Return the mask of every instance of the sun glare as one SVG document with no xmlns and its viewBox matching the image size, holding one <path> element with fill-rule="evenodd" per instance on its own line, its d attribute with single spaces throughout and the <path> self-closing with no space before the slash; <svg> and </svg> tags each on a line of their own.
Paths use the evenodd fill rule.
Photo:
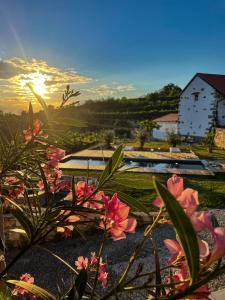
<svg viewBox="0 0 225 300">
<path fill-rule="evenodd" d="M 25 86 L 27 83 L 31 84 L 33 88 L 36 93 L 42 96 L 46 94 L 48 91 L 47 92 L 47 87 L 45 83 L 45 82 L 48 78 L 48 76 L 40 73 L 31 73 L 26 75 L 26 78 L 21 79 L 20 82 L 21 86 Z"/>
</svg>

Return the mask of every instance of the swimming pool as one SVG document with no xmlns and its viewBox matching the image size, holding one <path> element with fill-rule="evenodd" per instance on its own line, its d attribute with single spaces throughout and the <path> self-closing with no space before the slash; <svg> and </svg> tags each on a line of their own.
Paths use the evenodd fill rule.
<svg viewBox="0 0 225 300">
<path fill-rule="evenodd" d="M 123 159 L 124 164 L 124 168 L 131 168 L 135 171 L 141 172 L 141 171 L 145 172 L 166 173 L 176 172 L 182 174 L 193 172 L 194 173 L 201 173 L 205 172 L 208 174 L 201 174 L 204 175 L 213 175 L 208 173 L 209 171 L 202 162 L 201 160 L 185 160 L 179 159 L 181 160 L 169 159 L 159 159 L 133 158 L 129 158 L 127 157 Z M 61 161 L 60 168 L 65 169 L 87 169 L 89 168 L 95 170 L 103 170 L 109 158 L 96 157 L 72 156 L 72 155 Z"/>
</svg>

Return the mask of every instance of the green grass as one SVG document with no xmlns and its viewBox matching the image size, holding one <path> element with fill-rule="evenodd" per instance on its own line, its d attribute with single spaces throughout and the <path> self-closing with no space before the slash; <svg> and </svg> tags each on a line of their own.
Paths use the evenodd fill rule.
<svg viewBox="0 0 225 300">
<path fill-rule="evenodd" d="M 152 179 L 152 175 L 147 173 L 137 173 L 125 172 L 115 175 L 115 178 L 108 183 L 106 185 L 103 189 L 106 193 L 111 194 L 117 191 L 121 191 L 128 194 L 132 196 L 139 201 L 143 203 L 152 210 L 157 210 L 151 203 L 156 198 L 156 193 L 153 186 Z M 203 208 L 207 207 L 210 208 L 225 208 L 225 174 L 220 173 L 215 176 L 184 176 L 185 187 L 189 187 L 198 190 L 199 196 L 200 206 Z M 79 171 L 64 171 L 64 174 L 72 175 L 77 176 L 86 176 L 88 171 Z M 165 183 L 169 176 L 170 175 L 157 175 L 157 177 L 161 182 Z M 100 172 L 94 171 L 89 171 L 89 176 L 91 177 L 98 178 Z"/>
<path fill-rule="evenodd" d="M 191 146 L 185 145 L 178 145 L 179 148 L 183 150 L 191 150 L 201 159 L 224 159 L 225 161 L 225 150 L 214 147 L 212 153 L 209 153 L 206 146 L 202 145 L 195 145 Z M 168 142 L 164 141 L 150 141 L 145 144 L 145 148 L 160 148 L 162 152 L 163 150 L 168 151 L 170 146 Z M 139 143 L 136 141 L 132 141 L 134 142 L 129 142 L 125 144 L 128 146 L 130 146 L 139 147 Z"/>
</svg>

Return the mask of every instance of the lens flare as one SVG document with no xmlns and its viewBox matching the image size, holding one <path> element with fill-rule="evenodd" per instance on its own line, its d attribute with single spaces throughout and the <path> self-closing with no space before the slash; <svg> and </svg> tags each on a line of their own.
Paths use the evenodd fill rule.
<svg viewBox="0 0 225 300">
<path fill-rule="evenodd" d="M 43 96 L 48 93 L 46 83 L 44 82 L 49 79 L 47 75 L 36 72 L 38 73 L 34 73 L 26 74 L 26 77 L 20 80 L 20 85 L 24 87 L 27 83 L 31 84 L 35 92 L 40 95 Z"/>
</svg>

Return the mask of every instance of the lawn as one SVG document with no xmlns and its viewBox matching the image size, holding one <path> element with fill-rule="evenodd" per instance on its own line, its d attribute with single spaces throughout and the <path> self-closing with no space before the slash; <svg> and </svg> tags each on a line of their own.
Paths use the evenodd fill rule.
<svg viewBox="0 0 225 300">
<path fill-rule="evenodd" d="M 153 199 L 157 196 L 152 183 L 152 175 L 145 173 L 140 173 L 122 172 L 121 174 L 117 173 L 111 181 L 107 183 L 103 190 L 111 194 L 116 191 L 120 191 L 132 196 L 139 201 L 143 203 L 152 210 L 156 211 L 156 208 L 151 204 Z M 225 208 L 225 174 L 222 173 L 212 177 L 200 176 L 183 176 L 185 181 L 185 187 L 189 187 L 198 190 L 199 194 L 200 206 L 203 208 L 207 207 L 210 208 Z M 64 174 L 72 175 L 77 176 L 87 176 L 87 171 L 77 171 L 64 171 Z M 156 176 L 161 182 L 165 183 L 169 176 L 169 175 L 160 175 L 162 174 Z M 89 171 L 89 176 L 96 178 L 99 176 L 100 172 L 93 171 Z"/>
<path fill-rule="evenodd" d="M 190 145 L 192 146 L 186 145 L 178 145 L 179 148 L 183 150 L 190 150 L 194 152 L 199 158 L 204 159 L 221 159 L 225 160 L 225 150 L 220 149 L 216 147 L 213 148 L 213 152 L 211 153 L 209 153 L 205 145 Z M 150 141 L 145 144 L 145 148 L 153 148 L 158 149 L 159 147 L 161 151 L 168 151 L 170 146 L 168 142 L 166 141 Z M 132 141 L 134 142 L 127 142 L 126 145 L 129 146 L 139 147 L 139 143 L 136 141 Z"/>
</svg>

